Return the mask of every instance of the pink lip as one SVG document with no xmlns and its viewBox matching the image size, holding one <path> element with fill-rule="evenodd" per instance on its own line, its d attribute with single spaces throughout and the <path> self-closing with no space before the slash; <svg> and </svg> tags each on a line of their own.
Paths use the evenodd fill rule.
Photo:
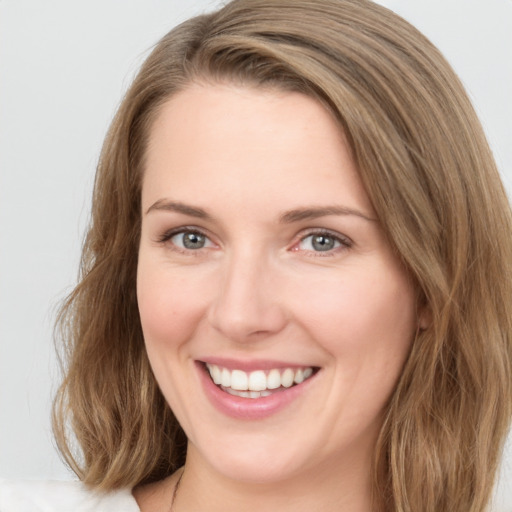
<svg viewBox="0 0 512 512">
<path fill-rule="evenodd" d="M 212 364 L 232 370 L 239 369 L 248 372 L 258 370 L 265 370 L 290 368 L 295 369 L 308 367 L 300 364 L 295 364 L 287 362 L 272 360 L 255 360 L 245 361 L 226 358 L 209 357 L 201 360 L 204 363 Z"/>
<path fill-rule="evenodd" d="M 235 396 L 221 390 L 211 379 L 207 370 L 202 362 L 197 362 L 196 366 L 198 370 L 202 385 L 206 395 L 212 404 L 217 410 L 226 415 L 237 419 L 254 420 L 263 419 L 275 414 L 285 408 L 306 391 L 310 383 L 315 377 L 314 375 L 302 383 L 283 390 L 278 391 L 269 396 L 254 399 Z M 225 365 L 226 360 L 216 363 L 209 359 L 208 362 L 229 368 L 236 368 L 249 371 L 248 366 L 252 366 L 252 369 L 266 369 L 261 365 L 262 361 L 258 361 L 256 366 L 251 364 L 243 365 L 238 362 L 234 365 Z M 279 367 L 273 362 L 271 368 Z M 282 367 L 291 367 L 286 365 Z"/>
</svg>

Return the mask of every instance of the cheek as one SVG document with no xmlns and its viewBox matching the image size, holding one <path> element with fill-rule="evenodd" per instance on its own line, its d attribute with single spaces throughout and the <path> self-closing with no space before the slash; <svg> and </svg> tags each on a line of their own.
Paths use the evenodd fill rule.
<svg viewBox="0 0 512 512">
<path fill-rule="evenodd" d="M 302 314 L 298 315 L 302 320 L 304 326 L 319 343 L 334 356 L 347 356 L 364 359 L 381 357 L 384 364 L 386 359 L 393 361 L 398 354 L 402 360 L 408 350 L 416 329 L 414 289 L 402 272 L 392 272 L 388 268 L 388 272 L 347 273 L 338 280 L 326 280 L 301 292 L 296 292 L 296 296 L 308 297 L 307 301 L 301 301 Z"/>
<path fill-rule="evenodd" d="M 312 338 L 329 354 L 332 365 L 330 392 L 324 407 L 332 412 L 333 431 L 343 432 L 347 429 L 357 431 L 366 426 L 376 425 L 397 383 L 411 346 L 415 331 L 415 298 L 414 289 L 403 275 L 379 274 L 375 279 L 369 274 L 358 273 L 353 275 L 348 274 L 337 282 L 326 283 L 321 287 L 316 287 L 317 293 L 311 293 L 307 306 L 302 309 L 303 326 Z"/>
<path fill-rule="evenodd" d="M 176 275 L 168 271 L 155 271 L 150 267 L 141 263 L 139 266 L 137 278 L 137 293 L 139 310 L 144 337 L 149 351 L 153 345 L 156 348 L 163 348 L 170 344 L 174 344 L 191 336 L 204 310 L 201 291 L 202 287 L 200 282 Z"/>
</svg>

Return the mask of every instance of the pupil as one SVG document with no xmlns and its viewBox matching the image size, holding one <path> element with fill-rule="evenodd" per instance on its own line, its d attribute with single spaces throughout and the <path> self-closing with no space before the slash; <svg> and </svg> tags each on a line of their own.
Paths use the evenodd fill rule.
<svg viewBox="0 0 512 512">
<path fill-rule="evenodd" d="M 327 251 L 333 248 L 335 243 L 333 238 L 328 236 L 322 235 L 318 235 L 313 238 L 312 244 L 315 250 L 320 251 Z"/>
<path fill-rule="evenodd" d="M 184 235 L 183 242 L 184 246 L 189 249 L 198 249 L 203 247 L 205 243 L 205 238 L 203 235 L 196 233 L 187 233 Z"/>
</svg>

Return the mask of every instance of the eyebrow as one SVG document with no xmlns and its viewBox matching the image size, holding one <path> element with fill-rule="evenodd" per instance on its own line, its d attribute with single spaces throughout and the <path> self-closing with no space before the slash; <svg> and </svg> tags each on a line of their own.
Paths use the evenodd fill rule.
<svg viewBox="0 0 512 512">
<path fill-rule="evenodd" d="M 281 214 L 279 218 L 279 223 L 288 224 L 308 220 L 312 220 L 326 216 L 336 215 L 355 216 L 359 217 L 370 222 L 376 222 L 377 220 L 356 209 L 337 205 L 322 207 L 308 207 L 289 210 Z M 152 211 L 167 211 L 179 213 L 201 219 L 206 220 L 213 220 L 213 217 L 201 208 L 183 203 L 164 199 L 160 199 L 147 209 L 146 214 Z"/>
<path fill-rule="evenodd" d="M 292 223 L 307 220 L 313 220 L 321 217 L 335 215 L 345 215 L 356 216 L 371 222 L 375 222 L 378 220 L 356 209 L 342 206 L 332 205 L 334 206 L 302 208 L 290 210 L 283 213 L 280 217 L 280 223 Z"/>
<path fill-rule="evenodd" d="M 179 202 L 172 201 L 164 199 L 161 199 L 157 201 L 147 209 L 146 214 L 150 212 L 155 210 L 159 210 L 175 212 L 194 217 L 202 219 L 210 220 L 213 218 L 206 211 L 201 208 L 192 206 Z"/>
</svg>

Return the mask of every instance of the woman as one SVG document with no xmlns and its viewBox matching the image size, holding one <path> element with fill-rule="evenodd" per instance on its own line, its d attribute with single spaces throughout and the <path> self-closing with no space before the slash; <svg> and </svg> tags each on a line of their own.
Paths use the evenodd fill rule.
<svg viewBox="0 0 512 512">
<path fill-rule="evenodd" d="M 512 255 L 510 209 L 482 130 L 458 79 L 436 49 L 409 24 L 372 2 L 347 0 L 235 0 L 214 14 L 195 18 L 174 29 L 158 43 L 125 97 L 106 140 L 96 178 L 92 220 L 83 254 L 82 279 L 62 313 L 68 360 L 67 374 L 54 406 L 55 431 L 63 454 L 89 490 L 122 492 L 108 495 L 110 511 L 120 499 L 136 510 L 262 510 L 277 506 L 281 510 L 483 511 L 488 501 L 511 414 L 511 285 L 509 261 Z M 68 421 L 82 454 L 75 454 Z"/>
</svg>

